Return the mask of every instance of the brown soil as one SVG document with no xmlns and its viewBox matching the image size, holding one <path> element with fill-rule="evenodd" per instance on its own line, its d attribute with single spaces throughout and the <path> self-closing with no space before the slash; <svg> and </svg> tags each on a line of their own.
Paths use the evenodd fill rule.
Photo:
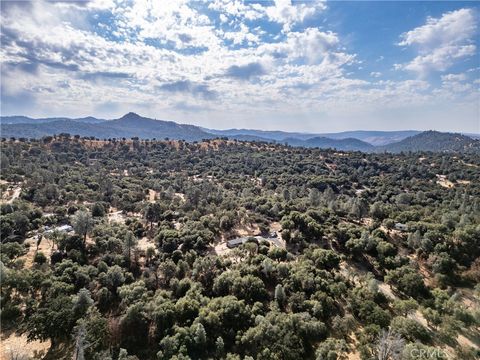
<svg viewBox="0 0 480 360">
<path fill-rule="evenodd" d="M 1 201 L 0 199 L 0 203 L 4 203 L 8 204 L 12 203 L 15 199 L 19 198 L 22 188 L 20 187 L 15 187 L 9 189 L 1 195 L 4 197 Z"/>
<path fill-rule="evenodd" d="M 137 243 L 137 246 L 138 250 L 145 251 L 147 250 L 147 248 L 151 247 L 155 248 L 155 244 L 154 244 L 153 240 L 150 239 L 146 237 L 142 237 L 144 238 L 139 239 Z"/>
<path fill-rule="evenodd" d="M 355 333 L 352 333 L 351 337 L 353 341 L 353 344 L 350 344 L 350 347 L 352 351 L 347 354 L 347 359 L 350 360 L 359 360 L 361 359 L 360 354 L 357 349 L 359 343 Z"/>
<path fill-rule="evenodd" d="M 121 224 L 125 223 L 126 218 L 125 213 L 124 215 L 122 211 L 119 211 L 115 208 L 112 207 L 107 215 L 108 221 L 110 222 L 123 223 Z"/>
<path fill-rule="evenodd" d="M 156 201 L 157 193 L 155 190 L 151 189 L 149 189 L 148 192 L 148 201 L 152 203 L 154 203 Z"/>
<path fill-rule="evenodd" d="M 19 258 L 25 260 L 25 265 L 24 263 L 25 268 L 30 268 L 33 266 L 33 262 L 37 249 L 36 250 L 37 237 L 33 236 L 25 240 L 25 244 L 30 244 L 29 250 L 26 255 Z M 48 239 L 44 236 L 43 236 L 38 248 L 38 251 L 43 253 L 49 260 L 53 251 L 53 242 Z"/>
<path fill-rule="evenodd" d="M 456 185 L 455 184 L 447 179 L 445 175 L 441 175 L 437 174 L 437 179 L 438 177 L 437 184 L 438 184 L 443 187 L 448 188 L 452 188 Z"/>
<path fill-rule="evenodd" d="M 176 198 L 177 197 L 181 199 L 181 201 L 185 202 L 186 201 L 185 194 L 181 193 L 176 193 L 174 194 Z"/>
</svg>

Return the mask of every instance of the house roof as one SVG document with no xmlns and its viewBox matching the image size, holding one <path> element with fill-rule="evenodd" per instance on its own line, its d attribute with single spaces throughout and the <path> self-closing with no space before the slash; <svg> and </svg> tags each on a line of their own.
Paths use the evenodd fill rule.
<svg viewBox="0 0 480 360">
<path fill-rule="evenodd" d="M 249 239 L 246 237 L 242 237 L 233 239 L 227 241 L 228 244 L 232 245 L 236 244 L 240 244 L 244 243 Z"/>
</svg>

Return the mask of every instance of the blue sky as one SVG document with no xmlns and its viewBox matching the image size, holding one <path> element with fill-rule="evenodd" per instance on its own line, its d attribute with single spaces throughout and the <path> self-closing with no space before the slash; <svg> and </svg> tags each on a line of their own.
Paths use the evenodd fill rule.
<svg viewBox="0 0 480 360">
<path fill-rule="evenodd" d="M 217 128 L 254 128 L 320 132 L 365 129 L 389 130 L 412 129 L 435 129 L 445 131 L 480 132 L 479 55 L 478 2 L 317 1 L 255 1 L 221 0 L 203 1 L 100 0 L 50 2 L 2 1 L 2 28 L 1 105 L 2 115 L 56 116 L 116 118 L 131 110 L 150 117 Z"/>
</svg>

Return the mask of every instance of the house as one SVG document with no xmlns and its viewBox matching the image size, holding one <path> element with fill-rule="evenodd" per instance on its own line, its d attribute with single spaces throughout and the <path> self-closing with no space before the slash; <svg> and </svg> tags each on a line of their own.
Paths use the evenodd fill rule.
<svg viewBox="0 0 480 360">
<path fill-rule="evenodd" d="M 394 227 L 395 227 L 396 230 L 402 231 L 406 231 L 408 230 L 408 226 L 406 224 L 400 223 L 396 223 Z"/>
<path fill-rule="evenodd" d="M 271 242 L 277 239 L 277 236 L 273 237 L 272 234 L 268 234 L 269 237 L 257 236 L 249 236 L 237 238 L 230 240 L 227 241 L 227 247 L 232 249 L 246 243 L 247 242 L 253 242 L 259 245 L 261 241 L 264 241 Z"/>
<path fill-rule="evenodd" d="M 57 230 L 61 232 L 68 232 L 66 233 L 74 231 L 73 227 L 70 225 L 64 225 L 57 227 L 56 231 Z"/>
<path fill-rule="evenodd" d="M 239 246 L 247 242 L 248 238 L 249 237 L 239 237 L 241 238 L 237 238 L 230 240 L 227 241 L 227 247 L 230 248 L 234 248 Z"/>
<path fill-rule="evenodd" d="M 63 225 L 58 227 L 57 227 L 53 229 L 48 228 L 50 227 L 45 227 L 46 231 L 44 232 L 47 234 L 56 231 L 63 233 L 68 233 L 74 231 L 73 227 L 70 225 Z"/>
</svg>

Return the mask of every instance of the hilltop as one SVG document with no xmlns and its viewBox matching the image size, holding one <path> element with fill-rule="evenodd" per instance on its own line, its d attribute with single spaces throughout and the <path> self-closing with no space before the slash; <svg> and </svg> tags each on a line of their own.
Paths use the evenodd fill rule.
<svg viewBox="0 0 480 360">
<path fill-rule="evenodd" d="M 436 131 L 426 131 L 404 139 L 398 142 L 376 148 L 377 151 L 397 152 L 408 151 L 421 151 L 444 152 L 459 152 L 480 151 L 480 141 L 464 135 L 456 133 L 444 133 Z"/>
</svg>

